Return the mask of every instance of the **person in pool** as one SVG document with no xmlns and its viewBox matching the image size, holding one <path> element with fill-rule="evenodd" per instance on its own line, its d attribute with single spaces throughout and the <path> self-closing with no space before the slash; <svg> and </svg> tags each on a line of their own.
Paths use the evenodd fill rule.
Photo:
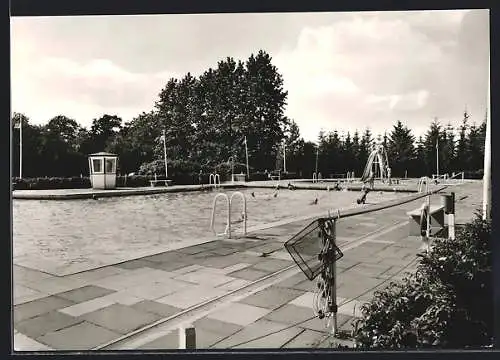
<svg viewBox="0 0 500 360">
<path fill-rule="evenodd" d="M 363 185 L 362 190 L 362 195 L 361 197 L 357 199 L 357 204 L 365 204 L 367 195 L 369 193 L 370 189 L 366 188 L 365 185 Z"/>
</svg>

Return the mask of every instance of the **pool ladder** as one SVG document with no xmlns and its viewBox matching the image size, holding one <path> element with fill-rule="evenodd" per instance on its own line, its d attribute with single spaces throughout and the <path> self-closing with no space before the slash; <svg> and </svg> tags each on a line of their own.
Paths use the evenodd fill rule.
<svg viewBox="0 0 500 360">
<path fill-rule="evenodd" d="M 230 198 L 226 193 L 218 193 L 215 197 L 213 203 L 211 222 L 211 229 L 215 234 L 217 236 L 226 236 L 231 239 L 231 206 L 234 196 L 240 196 L 243 201 L 243 205 L 244 209 L 242 215 L 243 215 L 244 229 L 243 235 L 246 235 L 247 231 L 247 203 L 245 195 L 241 192 L 237 191 L 232 194 Z M 217 233 L 215 229 L 215 217 L 217 201 L 220 198 L 224 198 L 228 206 L 227 217 L 226 216 L 227 222 L 226 227 L 224 233 Z"/>
<path fill-rule="evenodd" d="M 429 186 L 430 178 L 429 178 L 425 176 L 423 177 L 421 177 L 418 181 L 417 187 L 418 193 L 424 192 L 425 190 L 426 194 L 429 190 Z"/>
<path fill-rule="evenodd" d="M 216 173 L 217 174 L 213 174 L 213 173 L 209 175 L 209 185 L 213 185 L 214 188 L 220 187 L 220 175 Z"/>
</svg>

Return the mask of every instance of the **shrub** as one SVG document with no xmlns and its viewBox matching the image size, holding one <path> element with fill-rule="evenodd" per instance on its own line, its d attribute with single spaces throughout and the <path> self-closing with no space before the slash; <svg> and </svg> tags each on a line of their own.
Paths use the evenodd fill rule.
<svg viewBox="0 0 500 360">
<path fill-rule="evenodd" d="M 73 177 L 69 178 L 51 177 L 43 177 L 41 178 L 14 178 L 12 182 L 13 190 L 37 190 L 60 189 L 87 188 L 91 187 L 90 179 L 87 177 Z"/>
<path fill-rule="evenodd" d="M 493 331 L 493 304 L 492 255 L 490 242 L 491 226 L 490 221 L 483 221 L 478 212 L 473 221 L 458 230 L 455 240 L 445 239 L 436 239 L 432 251 L 427 254 L 421 254 L 416 273 L 410 275 L 401 282 L 393 282 L 383 290 L 375 293 L 373 299 L 362 307 L 362 318 L 356 322 L 355 340 L 358 347 L 368 349 L 396 349 L 419 348 L 461 348 L 486 346 L 491 344 Z"/>
</svg>

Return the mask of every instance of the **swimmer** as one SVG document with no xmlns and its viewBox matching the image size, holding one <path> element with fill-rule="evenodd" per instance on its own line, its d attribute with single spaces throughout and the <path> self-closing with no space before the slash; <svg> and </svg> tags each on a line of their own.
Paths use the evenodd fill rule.
<svg viewBox="0 0 500 360">
<path fill-rule="evenodd" d="M 296 189 L 294 185 L 290 183 L 288 183 L 288 186 L 287 186 L 289 190 L 295 190 Z"/>
<path fill-rule="evenodd" d="M 278 191 L 276 191 L 273 195 L 273 196 L 275 199 L 278 195 Z"/>
<path fill-rule="evenodd" d="M 315 200 L 311 202 L 310 206 L 311 205 L 317 205 L 318 203 L 318 198 L 315 198 Z"/>
<path fill-rule="evenodd" d="M 253 192 L 251 192 L 251 195 L 254 199 L 255 197 L 255 193 Z"/>
<path fill-rule="evenodd" d="M 93 200 L 99 200 L 98 196 L 95 194 L 93 194 L 92 197 Z"/>
<path fill-rule="evenodd" d="M 357 204 L 365 204 L 367 195 L 368 194 L 370 190 L 365 188 L 365 189 L 362 190 L 363 193 L 360 199 L 359 197 L 357 200 Z"/>
</svg>

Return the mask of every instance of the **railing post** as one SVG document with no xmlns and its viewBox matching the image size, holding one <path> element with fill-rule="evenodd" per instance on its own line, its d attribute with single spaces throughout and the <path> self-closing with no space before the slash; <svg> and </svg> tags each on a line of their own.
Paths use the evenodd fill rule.
<svg viewBox="0 0 500 360">
<path fill-rule="evenodd" d="M 455 193 L 451 191 L 451 207 L 450 212 L 448 215 L 448 226 L 449 234 L 448 234 L 450 239 L 455 240 Z"/>
</svg>

